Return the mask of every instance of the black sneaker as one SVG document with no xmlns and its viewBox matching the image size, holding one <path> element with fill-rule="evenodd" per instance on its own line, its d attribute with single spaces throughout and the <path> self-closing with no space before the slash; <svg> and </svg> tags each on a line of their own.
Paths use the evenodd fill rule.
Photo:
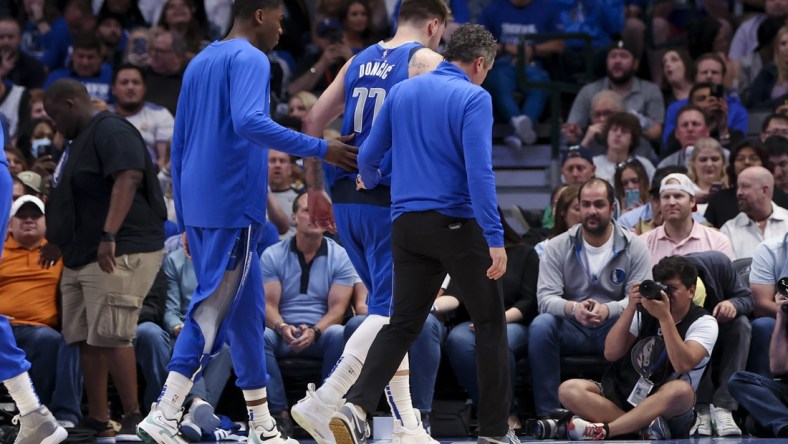
<svg viewBox="0 0 788 444">
<path fill-rule="evenodd" d="M 95 442 L 100 444 L 105 443 L 114 443 L 117 433 L 116 431 L 109 422 L 102 422 L 88 416 L 84 416 L 78 425 L 78 428 L 94 433 Z"/>
<path fill-rule="evenodd" d="M 370 436 L 370 429 L 367 422 L 356 414 L 356 410 L 354 405 L 350 403 L 345 403 L 332 417 L 329 426 L 335 438 L 336 444 L 365 444 Z"/>
<path fill-rule="evenodd" d="M 143 421 L 144 417 L 140 412 L 136 412 L 125 415 L 121 420 L 121 428 L 116 438 L 116 442 L 139 442 L 143 441 L 137 436 L 136 430 L 139 423 Z"/>
</svg>

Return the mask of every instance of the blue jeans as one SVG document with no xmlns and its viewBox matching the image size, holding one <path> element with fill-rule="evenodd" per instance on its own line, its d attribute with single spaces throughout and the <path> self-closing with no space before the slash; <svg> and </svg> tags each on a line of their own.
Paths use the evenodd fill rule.
<svg viewBox="0 0 788 444">
<path fill-rule="evenodd" d="M 558 390 L 561 380 L 560 357 L 568 355 L 602 355 L 604 350 L 604 344 L 607 334 L 614 324 L 616 319 L 609 319 L 596 328 L 588 328 L 581 325 L 572 319 L 559 318 L 551 314 L 544 313 L 537 316 L 530 325 L 528 339 L 528 355 L 532 376 L 535 408 L 538 416 L 546 416 L 553 410 L 561 406 L 558 396 Z"/>
<path fill-rule="evenodd" d="M 409 350 L 410 386 L 413 407 L 424 413 L 431 412 L 432 403 L 437 375 L 441 358 L 441 346 L 446 335 L 446 329 L 442 322 L 434 316 L 429 315 L 420 334 Z M 347 340 L 367 316 L 360 315 L 352 318 L 345 325 L 345 340 Z"/>
<path fill-rule="evenodd" d="M 169 333 L 165 332 L 159 325 L 151 322 L 143 322 L 137 326 L 137 334 L 134 343 L 136 357 L 146 383 L 143 399 L 144 404 L 148 406 L 156 401 L 168 376 L 166 367 L 171 355 L 173 341 Z M 232 364 L 228 347 L 226 343 L 218 354 L 212 357 L 196 380 L 187 398 L 187 402 L 196 397 L 205 400 L 216 407 L 232 370 Z"/>
<path fill-rule="evenodd" d="M 729 382 L 729 390 L 741 406 L 745 408 L 760 425 L 771 430 L 776 437 L 780 430 L 788 426 L 788 385 L 774 380 L 770 377 L 765 377 L 754 373 L 741 371 L 734 373 Z"/>
<path fill-rule="evenodd" d="M 471 322 L 464 322 L 451 330 L 448 336 L 446 346 L 448 357 L 458 381 L 467 391 L 475 406 L 478 406 L 479 393 L 478 386 L 476 358 L 476 334 L 469 329 Z M 528 326 L 518 323 L 507 323 L 507 329 L 509 352 L 509 361 L 512 389 L 514 389 L 514 379 L 516 375 L 516 361 L 527 356 L 528 336 Z"/>
<path fill-rule="evenodd" d="M 332 325 L 323 332 L 318 340 L 299 353 L 292 351 L 280 336 L 271 329 L 266 328 L 265 335 L 266 370 L 270 378 L 266 386 L 270 412 L 276 415 L 288 409 L 287 399 L 282 376 L 276 358 L 297 357 L 318 359 L 322 360 L 322 374 L 323 380 L 329 375 L 339 357 L 344 344 L 343 325 Z"/>
<path fill-rule="evenodd" d="M 771 377 L 771 373 L 769 363 L 769 348 L 772 334 L 775 327 L 775 318 L 769 317 L 760 317 L 751 321 L 751 339 L 749 355 L 746 370 L 767 377 Z"/>
<path fill-rule="evenodd" d="M 498 117 L 508 122 L 514 117 L 524 114 L 529 117 L 532 122 L 537 122 L 543 111 L 549 97 L 548 91 L 540 89 L 531 89 L 525 92 L 525 101 L 522 108 L 518 107 L 513 94 L 517 88 L 517 73 L 516 66 L 506 62 L 494 64 L 482 86 L 491 94 L 494 109 Z M 527 66 L 525 74 L 528 81 L 550 81 L 549 75 L 539 66 L 532 64 Z"/>
<path fill-rule="evenodd" d="M 29 371 L 32 382 L 42 403 L 47 406 L 57 419 L 70 421 L 77 423 L 82 416 L 80 406 L 82 395 L 83 382 L 79 358 L 79 347 L 67 345 L 61 333 L 47 326 L 13 325 L 12 329 L 18 346 L 25 351 L 28 360 L 32 366 Z"/>
</svg>

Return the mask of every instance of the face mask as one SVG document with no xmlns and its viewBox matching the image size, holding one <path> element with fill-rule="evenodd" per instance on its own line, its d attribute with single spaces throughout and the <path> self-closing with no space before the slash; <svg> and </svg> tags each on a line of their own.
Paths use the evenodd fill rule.
<svg viewBox="0 0 788 444">
<path fill-rule="evenodd" d="M 31 153 L 34 158 L 38 158 L 40 153 L 41 155 L 48 154 L 52 153 L 45 153 L 47 147 L 51 147 L 52 141 L 48 138 L 42 138 L 32 140 Z"/>
</svg>

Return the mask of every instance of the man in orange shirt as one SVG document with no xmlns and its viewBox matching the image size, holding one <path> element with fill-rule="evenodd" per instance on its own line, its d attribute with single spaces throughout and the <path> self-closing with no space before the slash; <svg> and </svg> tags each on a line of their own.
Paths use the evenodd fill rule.
<svg viewBox="0 0 788 444">
<path fill-rule="evenodd" d="M 3 251 L 3 259 L 0 263 L 0 313 L 10 318 L 15 339 L 19 347 L 24 350 L 32 366 L 29 373 L 42 403 L 50 409 L 63 427 L 72 427 L 81 419 L 80 406 L 82 387 L 78 348 L 67 346 L 60 332 L 56 297 L 57 287 L 63 267 L 61 261 L 46 270 L 39 267 L 39 248 L 47 242 L 44 238 L 46 230 L 43 202 L 35 196 L 23 195 L 12 204 L 8 232 Z"/>
</svg>

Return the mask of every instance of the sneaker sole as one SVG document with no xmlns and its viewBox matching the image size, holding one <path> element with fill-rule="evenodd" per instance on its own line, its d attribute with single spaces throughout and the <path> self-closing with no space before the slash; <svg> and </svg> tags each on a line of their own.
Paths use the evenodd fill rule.
<svg viewBox="0 0 788 444">
<path fill-rule="evenodd" d="M 57 444 L 67 439 L 68 433 L 64 428 L 58 427 L 53 434 L 45 438 L 41 442 L 41 444 Z"/>
<path fill-rule="evenodd" d="M 325 437 L 318 433 L 314 428 L 311 423 L 306 417 L 301 415 L 300 411 L 292 407 L 291 412 L 291 416 L 294 421 L 306 432 L 315 440 L 317 444 L 336 444 L 333 436 L 329 437 Z"/>
<path fill-rule="evenodd" d="M 330 429 L 335 438 L 336 444 L 360 444 L 353 438 L 353 433 L 349 426 L 343 421 L 339 418 L 332 418 L 329 424 Z"/>
</svg>

